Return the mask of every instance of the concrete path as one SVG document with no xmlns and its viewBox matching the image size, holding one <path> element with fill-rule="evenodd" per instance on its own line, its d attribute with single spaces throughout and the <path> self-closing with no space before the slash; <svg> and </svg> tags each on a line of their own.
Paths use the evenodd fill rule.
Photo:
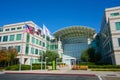
<svg viewBox="0 0 120 80">
<path fill-rule="evenodd" d="M 120 72 L 116 72 L 106 71 L 97 71 L 83 70 L 25 70 L 23 71 L 4 71 L 4 73 L 37 73 L 35 74 L 41 73 L 45 73 L 58 74 L 93 74 L 103 76 L 119 76 L 120 78 Z"/>
</svg>

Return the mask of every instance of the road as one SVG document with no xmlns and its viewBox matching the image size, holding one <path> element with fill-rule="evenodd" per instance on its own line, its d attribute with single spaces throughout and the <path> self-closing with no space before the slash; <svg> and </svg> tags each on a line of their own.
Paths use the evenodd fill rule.
<svg viewBox="0 0 120 80">
<path fill-rule="evenodd" d="M 59 74 L 61 75 L 55 74 L 0 74 L 0 80 L 98 80 L 100 79 L 96 76 L 82 75 L 75 75 L 71 74 L 67 75 L 63 74 L 65 75 Z"/>
</svg>

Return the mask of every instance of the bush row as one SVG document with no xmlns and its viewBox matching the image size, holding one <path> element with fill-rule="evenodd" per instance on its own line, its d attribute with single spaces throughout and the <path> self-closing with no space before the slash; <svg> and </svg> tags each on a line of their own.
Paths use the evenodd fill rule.
<svg viewBox="0 0 120 80">
<path fill-rule="evenodd" d="M 120 69 L 91 69 L 91 71 L 120 71 Z"/>
<path fill-rule="evenodd" d="M 120 69 L 120 65 L 88 65 L 89 68 L 104 68 L 102 69 L 114 68 Z"/>
<path fill-rule="evenodd" d="M 4 69 L 9 70 L 19 70 L 19 65 L 15 65 L 7 67 Z M 31 66 L 29 65 L 21 65 L 21 70 L 30 70 Z M 34 70 L 41 69 L 41 65 L 40 64 L 38 65 L 34 65 L 33 63 L 32 68 Z M 42 69 L 45 69 L 45 66 L 43 64 Z M 48 67 L 47 66 L 47 68 L 48 68 Z"/>
<path fill-rule="evenodd" d="M 86 63 L 80 63 L 79 66 L 84 65 L 88 66 L 88 68 L 102 68 L 100 69 L 104 68 L 102 69 L 107 68 L 118 68 L 119 70 L 120 66 L 120 65 L 113 65 L 105 64 L 107 65 L 103 64 L 98 64 L 100 65 L 93 63 L 88 62 Z"/>
</svg>

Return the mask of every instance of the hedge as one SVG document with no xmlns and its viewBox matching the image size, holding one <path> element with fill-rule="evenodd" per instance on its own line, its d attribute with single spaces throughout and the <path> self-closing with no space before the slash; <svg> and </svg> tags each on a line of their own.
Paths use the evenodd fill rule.
<svg viewBox="0 0 120 80">
<path fill-rule="evenodd" d="M 113 68 L 120 69 L 120 65 L 88 65 L 89 68 L 99 68 L 100 70 L 100 68 L 104 69 Z"/>
<path fill-rule="evenodd" d="M 12 66 L 6 67 L 5 70 L 19 70 L 19 65 L 14 65 Z M 30 70 L 31 66 L 29 65 L 21 65 L 21 70 Z M 40 65 L 34 64 L 32 66 L 33 71 L 34 70 L 41 69 L 41 65 L 39 64 Z M 45 65 L 42 65 L 42 69 L 45 69 Z M 48 68 L 48 67 L 47 66 L 47 68 Z"/>
<path fill-rule="evenodd" d="M 91 71 L 120 71 L 120 69 L 91 69 Z"/>
</svg>

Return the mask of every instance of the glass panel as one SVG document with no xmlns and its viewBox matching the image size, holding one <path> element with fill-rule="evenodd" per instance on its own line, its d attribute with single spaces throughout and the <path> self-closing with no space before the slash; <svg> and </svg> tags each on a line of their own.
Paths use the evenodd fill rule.
<svg viewBox="0 0 120 80">
<path fill-rule="evenodd" d="M 120 47 L 120 38 L 118 38 L 118 43 Z"/>
<path fill-rule="evenodd" d="M 36 44 L 38 44 L 38 39 L 36 39 Z"/>
<path fill-rule="evenodd" d="M 29 45 L 26 45 L 26 51 L 25 51 L 27 55 L 29 52 Z"/>
<path fill-rule="evenodd" d="M 20 51 L 20 46 L 15 46 L 15 48 L 16 48 L 19 53 Z"/>
<path fill-rule="evenodd" d="M 3 36 L 3 42 L 7 42 L 8 40 L 8 36 Z"/>
<path fill-rule="evenodd" d="M 32 43 L 35 43 L 35 39 L 36 38 L 32 37 Z"/>
<path fill-rule="evenodd" d="M 35 49 L 35 54 L 38 54 L 38 49 Z"/>
<path fill-rule="evenodd" d="M 116 22 L 115 25 L 116 23 L 116 30 L 120 30 L 120 22 Z"/>
<path fill-rule="evenodd" d="M 0 41 L 1 43 L 2 36 L 0 36 Z"/>
<path fill-rule="evenodd" d="M 45 43 L 43 41 L 43 47 L 45 47 Z"/>
<path fill-rule="evenodd" d="M 3 32 L 3 28 L 0 28 L 0 32 Z"/>
<path fill-rule="evenodd" d="M 17 30 L 22 29 L 22 27 L 17 27 Z"/>
<path fill-rule="evenodd" d="M 118 13 L 112 13 L 109 15 L 114 16 L 118 16 L 120 14 Z"/>
<path fill-rule="evenodd" d="M 9 29 L 5 29 L 5 31 L 9 31 Z"/>
<path fill-rule="evenodd" d="M 30 34 L 27 34 L 26 41 L 28 44 L 30 40 Z"/>
<path fill-rule="evenodd" d="M 21 34 L 17 34 L 16 40 L 21 40 L 22 35 Z"/>
<path fill-rule="evenodd" d="M 2 47 L 2 50 L 6 50 L 6 47 Z"/>
<path fill-rule="evenodd" d="M 10 35 L 10 40 L 8 41 L 14 41 L 14 35 Z"/>
<path fill-rule="evenodd" d="M 17 28 L 11 28 L 11 30 L 15 30 Z"/>
<path fill-rule="evenodd" d="M 31 53 L 34 54 L 34 48 L 31 48 Z"/>
<path fill-rule="evenodd" d="M 13 46 L 9 46 L 8 48 L 9 50 L 13 48 Z"/>
</svg>

